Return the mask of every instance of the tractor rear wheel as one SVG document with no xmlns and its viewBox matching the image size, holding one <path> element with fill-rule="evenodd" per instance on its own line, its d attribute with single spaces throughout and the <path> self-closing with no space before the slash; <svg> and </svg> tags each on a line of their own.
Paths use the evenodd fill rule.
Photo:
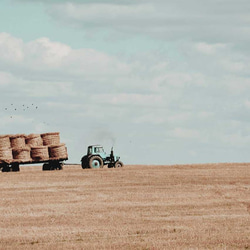
<svg viewBox="0 0 250 250">
<path fill-rule="evenodd" d="M 116 168 L 120 167 L 123 167 L 123 163 L 121 161 L 117 161 L 117 163 L 116 161 L 114 167 Z"/>
<path fill-rule="evenodd" d="M 82 156 L 81 163 L 82 169 L 85 169 L 89 167 L 88 162 L 88 158 L 86 154 L 83 158 Z"/>
<path fill-rule="evenodd" d="M 103 168 L 104 165 L 103 162 L 102 158 L 98 156 L 92 156 L 89 160 L 89 168 Z"/>
</svg>

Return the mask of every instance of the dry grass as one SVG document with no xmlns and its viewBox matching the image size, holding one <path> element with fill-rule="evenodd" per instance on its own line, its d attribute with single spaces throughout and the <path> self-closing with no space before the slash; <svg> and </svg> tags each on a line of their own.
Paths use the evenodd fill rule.
<svg viewBox="0 0 250 250">
<path fill-rule="evenodd" d="M 1 215 L 0 226 L 0 249 L 250 249 L 250 164 L 210 164 L 206 165 L 146 166 L 126 166 L 121 169 L 102 169 L 84 170 L 78 165 L 65 166 L 63 171 L 42 172 L 40 166 L 21 166 L 21 172 L 0 173 L 0 211 Z"/>
</svg>

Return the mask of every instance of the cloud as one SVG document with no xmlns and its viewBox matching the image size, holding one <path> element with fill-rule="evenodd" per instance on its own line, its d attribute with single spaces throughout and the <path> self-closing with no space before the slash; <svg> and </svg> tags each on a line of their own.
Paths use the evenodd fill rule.
<svg viewBox="0 0 250 250">
<path fill-rule="evenodd" d="M 219 1 L 213 0 L 205 3 L 202 1 L 197 2 L 196 0 L 187 1 L 180 0 L 175 2 L 171 1 L 155 0 L 157 1 L 135 1 L 132 5 L 130 0 L 117 3 L 117 1 L 105 1 L 104 3 L 99 1 L 84 2 L 72 1 L 61 3 L 54 2 L 54 4 L 48 6 L 48 12 L 52 17 L 66 25 L 72 25 L 83 29 L 89 32 L 94 29 L 107 29 L 116 31 L 117 33 L 134 34 L 141 34 L 155 38 L 166 39 L 175 39 L 196 40 L 220 43 L 221 42 L 246 42 L 249 38 L 249 26 L 250 22 L 247 10 L 250 6 L 249 1 L 241 0 L 240 2 L 230 1 Z"/>
<path fill-rule="evenodd" d="M 0 33 L 0 54 L 1 60 L 3 60 L 10 63 L 13 62 L 13 63 L 17 63 L 22 61 L 24 56 L 23 53 L 22 46 L 23 48 L 23 41 L 20 39 L 13 37 L 9 34 L 5 33 Z"/>
<path fill-rule="evenodd" d="M 221 134 L 220 137 L 223 143 L 224 144 L 228 146 L 228 147 L 233 146 L 237 147 L 238 148 L 243 148 L 248 146 L 250 142 L 250 137 L 249 130 L 245 133 L 244 133 L 241 128 L 240 130 L 232 132 L 233 133 L 227 134 Z"/>
<path fill-rule="evenodd" d="M 64 81 L 58 82 L 46 82 L 37 81 L 33 83 L 27 81 L 26 83 L 21 86 L 24 88 L 23 91 L 26 95 L 36 97 L 44 97 L 42 98 L 49 97 L 53 97 L 58 95 L 59 92 L 61 96 L 69 97 L 70 96 L 74 97 L 76 94 L 73 90 L 72 88 L 73 84 L 68 82 L 62 82 Z M 31 85 L 32 84 L 32 87 L 30 87 Z"/>
<path fill-rule="evenodd" d="M 140 126 L 144 126 L 146 124 L 156 125 L 156 126 L 161 124 L 165 124 L 166 122 L 166 117 L 161 115 L 159 111 L 158 110 L 155 112 L 148 112 L 141 114 L 133 119 L 132 121 Z"/>
<path fill-rule="evenodd" d="M 49 74 L 41 76 L 44 77 L 51 75 L 58 75 L 58 70 L 63 70 L 63 75 L 85 76 L 85 79 L 90 79 L 98 77 L 102 78 L 108 75 L 122 75 L 128 72 L 129 70 L 128 66 L 124 63 L 120 61 L 115 57 L 92 49 L 81 49 L 75 50 L 64 44 L 57 42 L 51 41 L 47 38 L 42 38 L 26 43 L 8 34 L 0 33 L 0 64 L 4 68 L 8 69 L 8 67 L 12 69 L 12 71 L 22 71 L 28 79 L 28 75 L 34 76 L 34 72 L 41 75 L 43 71 Z M 11 64 L 11 67 L 7 66 Z"/>
<path fill-rule="evenodd" d="M 106 3 L 111 4 L 109 3 L 124 4 L 134 4 L 141 1 L 142 0 L 120 0 L 119 2 L 112 0 L 84 0 L 84 2 L 85 4 L 90 3 Z M 83 0 L 36 0 L 36 3 L 44 3 L 48 4 L 61 3 L 83 3 Z M 19 2 L 24 2 L 22 3 L 28 2 L 32 2 L 33 4 L 33 0 L 14 0 L 12 1 Z"/>
<path fill-rule="evenodd" d="M 42 66 L 40 65 L 45 65 L 50 68 L 57 68 L 61 66 L 63 62 L 67 59 L 67 55 L 68 57 L 72 51 L 70 47 L 64 44 L 57 42 L 53 42 L 51 41 L 47 38 L 40 38 L 25 45 L 25 49 L 24 47 L 26 58 L 24 59 L 30 62 L 28 63 L 34 67 L 34 63 L 38 67 Z"/>
<path fill-rule="evenodd" d="M 244 103 L 247 108 L 250 109 L 250 101 L 247 99 Z"/>
<path fill-rule="evenodd" d="M 182 88 L 185 86 L 196 86 L 203 85 L 205 81 L 204 77 L 202 74 L 196 73 L 184 73 L 176 72 L 173 72 L 169 73 L 161 74 L 160 76 L 155 79 L 154 83 L 155 85 L 164 87 L 165 85 L 169 86 L 173 86 L 178 88 Z"/>
<path fill-rule="evenodd" d="M 217 53 L 218 50 L 222 50 L 222 49 L 226 48 L 226 44 L 210 44 L 203 42 L 195 44 L 196 49 L 200 52 L 205 54 L 210 55 Z"/>
<path fill-rule="evenodd" d="M 196 139 L 200 137 L 200 135 L 199 131 L 192 129 L 190 129 L 177 127 L 175 128 L 171 131 L 168 132 L 168 134 L 169 136 L 183 139 L 187 138 L 191 138 Z"/>
<path fill-rule="evenodd" d="M 10 84 L 13 80 L 13 76 L 10 74 L 6 72 L 1 72 L 0 70 L 0 85 L 6 85 Z"/>
<path fill-rule="evenodd" d="M 119 94 L 115 95 L 107 94 L 100 94 L 98 95 L 92 95 L 91 99 L 95 102 L 108 103 L 114 105 L 124 105 L 143 106 L 151 106 L 149 107 L 156 106 L 161 106 L 165 103 L 161 95 L 153 95 L 133 94 Z"/>
</svg>

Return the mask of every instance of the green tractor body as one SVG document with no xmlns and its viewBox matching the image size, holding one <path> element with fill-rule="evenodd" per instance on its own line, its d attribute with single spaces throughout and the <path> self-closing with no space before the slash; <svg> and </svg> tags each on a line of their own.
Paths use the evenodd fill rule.
<svg viewBox="0 0 250 250">
<path fill-rule="evenodd" d="M 113 152 L 113 148 L 112 146 L 111 153 L 109 154 L 106 153 L 101 145 L 90 145 L 92 146 L 88 146 L 87 153 L 87 155 L 83 156 L 81 160 L 81 164 L 83 169 L 88 168 L 103 168 L 104 164 L 108 166 L 108 168 L 113 168 L 122 167 L 123 165 L 124 164 L 120 161 L 120 157 L 119 156 L 115 156 Z"/>
</svg>

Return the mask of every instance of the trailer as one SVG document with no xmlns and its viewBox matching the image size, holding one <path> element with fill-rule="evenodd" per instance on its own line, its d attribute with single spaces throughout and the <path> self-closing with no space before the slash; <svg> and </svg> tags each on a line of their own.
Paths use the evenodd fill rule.
<svg viewBox="0 0 250 250">
<path fill-rule="evenodd" d="M 58 170 L 62 170 L 64 165 L 64 161 L 68 160 L 68 158 L 61 158 L 59 159 L 51 159 L 43 161 L 44 160 L 38 161 L 32 161 L 34 160 L 26 161 L 14 161 L 10 162 L 0 161 L 0 168 L 2 172 L 16 172 L 20 171 L 20 165 L 35 164 L 42 164 L 43 162 L 42 169 L 43 171 Z"/>
<path fill-rule="evenodd" d="M 63 170 L 64 161 L 68 160 L 67 148 L 64 143 L 60 143 L 60 137 L 59 132 L 49 132 L 51 133 L 23 135 L 25 134 L 7 135 L 0 135 L 0 169 L 3 172 L 16 172 L 20 171 L 20 165 L 35 164 L 43 164 L 42 169 L 43 171 L 54 170 Z"/>
</svg>

